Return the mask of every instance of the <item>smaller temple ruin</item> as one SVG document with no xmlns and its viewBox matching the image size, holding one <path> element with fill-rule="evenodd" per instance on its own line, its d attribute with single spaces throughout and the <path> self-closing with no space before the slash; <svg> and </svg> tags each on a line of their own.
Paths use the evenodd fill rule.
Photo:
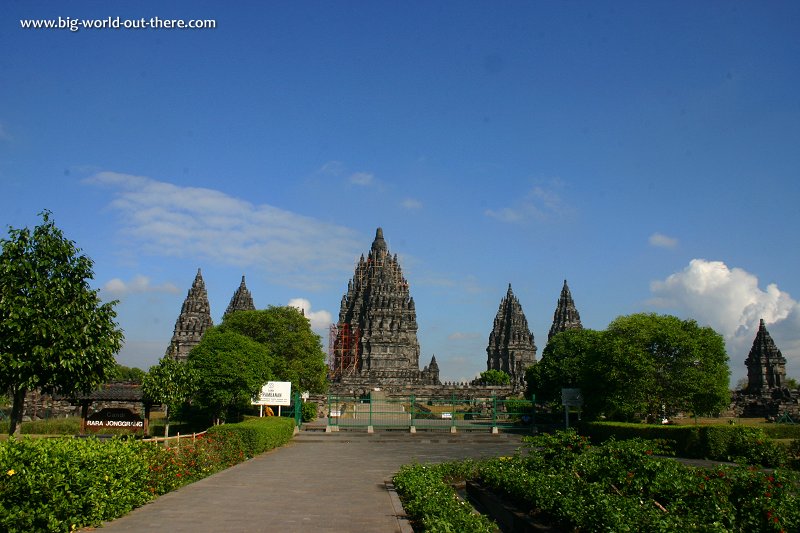
<svg viewBox="0 0 800 533">
<path fill-rule="evenodd" d="M 582 329 L 581 319 L 574 302 L 566 279 L 564 282 L 554 315 L 553 322 L 548 335 L 548 342 L 558 333 L 571 329 Z"/>
</svg>

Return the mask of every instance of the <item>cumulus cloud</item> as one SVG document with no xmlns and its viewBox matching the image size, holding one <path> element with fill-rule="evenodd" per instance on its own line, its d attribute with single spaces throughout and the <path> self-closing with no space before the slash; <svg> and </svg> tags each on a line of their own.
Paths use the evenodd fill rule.
<svg viewBox="0 0 800 533">
<path fill-rule="evenodd" d="M 760 319 L 764 319 L 774 339 L 785 356 L 800 363 L 800 340 L 798 333 L 800 322 L 800 305 L 788 293 L 781 291 L 774 282 L 762 290 L 759 286 L 757 276 L 740 268 L 729 268 L 724 262 L 693 259 L 685 269 L 669 276 L 665 280 L 651 282 L 651 292 L 656 296 L 650 303 L 657 306 L 670 308 L 713 328 L 725 338 L 734 376 L 742 373 L 744 359 L 748 354 L 757 330 Z"/>
<path fill-rule="evenodd" d="M 170 293 L 178 293 L 179 289 L 174 285 L 170 283 L 166 283 L 159 285 L 152 285 L 148 277 L 141 275 L 136 275 L 131 281 L 126 282 L 119 278 L 114 278 L 110 280 L 103 286 L 103 290 L 111 296 L 117 298 L 131 294 L 159 292 Z"/>
<path fill-rule="evenodd" d="M 660 233 L 653 233 L 649 238 L 649 243 L 651 246 L 663 248 L 671 249 L 675 248 L 678 244 L 678 239 L 664 235 Z"/>
<path fill-rule="evenodd" d="M 303 298 L 294 298 L 289 301 L 287 305 L 299 309 L 303 311 L 305 317 L 309 319 L 312 329 L 316 331 L 326 330 L 332 322 L 332 316 L 330 312 L 324 310 L 312 311 L 311 301 Z"/>
<path fill-rule="evenodd" d="M 353 257 L 357 256 L 361 246 L 351 230 L 266 204 L 257 205 L 214 189 L 181 186 L 144 177 L 112 172 L 101 172 L 85 180 L 87 184 L 108 187 L 115 192 L 110 208 L 121 215 L 123 233 L 137 253 L 156 256 L 185 258 L 241 267 L 262 267 L 277 281 L 313 288 L 337 280 L 352 267 Z"/>
<path fill-rule="evenodd" d="M 401 202 L 401 206 L 406 209 L 414 211 L 421 209 L 424 205 L 419 200 L 412 198 L 406 198 Z"/>
<path fill-rule="evenodd" d="M 364 172 L 357 172 L 349 175 L 348 181 L 352 184 L 360 186 L 368 186 L 372 184 L 374 180 L 374 176 L 372 173 Z"/>
<path fill-rule="evenodd" d="M 530 220 L 546 221 L 567 216 L 572 212 L 572 208 L 565 203 L 557 191 L 561 186 L 560 181 L 556 180 L 549 187 L 535 186 L 531 189 L 520 199 L 512 205 L 495 209 L 488 209 L 484 211 L 485 215 L 507 223 L 521 223 Z"/>
</svg>

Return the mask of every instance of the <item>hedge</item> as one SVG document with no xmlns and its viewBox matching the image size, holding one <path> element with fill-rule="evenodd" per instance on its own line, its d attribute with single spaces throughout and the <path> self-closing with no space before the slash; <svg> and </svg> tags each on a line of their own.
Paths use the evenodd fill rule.
<svg viewBox="0 0 800 533">
<path fill-rule="evenodd" d="M 635 438 L 658 441 L 664 443 L 677 455 L 681 457 L 743 462 L 771 467 L 780 466 L 786 462 L 786 454 L 783 448 L 772 441 L 762 429 L 754 427 L 731 425 L 690 426 L 656 425 L 606 422 L 587 422 L 580 425 L 580 433 L 599 443 L 610 439 L 625 440 Z"/>
<path fill-rule="evenodd" d="M 293 436 L 293 419 L 272 417 L 214 427 L 201 437 L 172 444 L 168 447 L 133 439 L 101 441 L 95 438 L 11 439 L 0 444 L 0 531 L 9 532 L 48 531 L 70 531 L 87 526 L 95 526 L 118 517 L 160 495 L 207 476 L 267 450 L 285 444 Z"/>
</svg>

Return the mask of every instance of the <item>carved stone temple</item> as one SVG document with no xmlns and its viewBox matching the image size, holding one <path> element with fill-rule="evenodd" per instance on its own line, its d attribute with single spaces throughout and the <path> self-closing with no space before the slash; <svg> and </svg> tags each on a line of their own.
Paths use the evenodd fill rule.
<svg viewBox="0 0 800 533">
<path fill-rule="evenodd" d="M 506 295 L 501 301 L 489 338 L 487 349 L 487 370 L 500 370 L 510 375 L 512 384 L 516 387 L 523 386 L 525 369 L 536 362 L 536 348 L 533 335 L 530 330 L 521 306 L 509 283 Z"/>
<path fill-rule="evenodd" d="M 563 286 L 554 315 L 552 325 L 548 335 L 548 343 L 552 337 L 558 333 L 571 329 L 582 329 L 581 321 L 566 280 L 564 280 Z"/>
<path fill-rule="evenodd" d="M 439 369 L 434 356 L 423 370 L 419 369 L 420 348 L 417 337 L 418 328 L 414 301 L 409 292 L 409 285 L 403 275 L 396 255 L 390 254 L 381 228 L 378 228 L 373 242 L 366 258 L 362 255 L 356 266 L 353 278 L 349 281 L 346 294 L 342 297 L 338 323 L 331 328 L 332 359 L 331 370 L 331 382 L 359 387 L 369 387 L 389 385 L 439 385 Z"/>
<path fill-rule="evenodd" d="M 748 384 L 746 389 L 735 393 L 734 398 L 734 405 L 737 416 L 750 417 L 764 417 L 770 419 L 777 419 L 783 415 L 790 415 L 796 422 L 800 420 L 800 391 L 788 389 L 786 385 L 786 360 L 768 332 L 763 319 L 761 319 L 757 333 L 750 351 L 745 361 L 748 372 Z"/>
<path fill-rule="evenodd" d="M 184 302 L 179 316 L 176 322 L 172 339 L 165 354 L 179 361 L 185 362 L 191 349 L 199 344 L 204 334 L 213 324 L 210 312 L 210 307 L 207 293 L 200 269 L 199 268 L 196 276 Z"/>
<path fill-rule="evenodd" d="M 256 309 L 252 295 L 246 286 L 245 281 L 245 276 L 242 276 L 240 285 L 234 293 L 226 310 L 223 316 L 223 320 L 235 311 L 245 311 L 256 310 Z"/>
</svg>

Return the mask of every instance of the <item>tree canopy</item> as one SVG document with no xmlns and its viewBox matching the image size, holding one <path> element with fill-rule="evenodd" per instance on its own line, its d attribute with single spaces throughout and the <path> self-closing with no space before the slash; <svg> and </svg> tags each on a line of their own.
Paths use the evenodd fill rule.
<svg viewBox="0 0 800 533">
<path fill-rule="evenodd" d="M 19 432 L 25 396 L 28 390 L 39 389 L 67 394 L 79 391 L 88 392 L 112 377 L 116 367 L 114 356 L 121 347 L 123 335 L 115 321 L 115 302 L 101 303 L 96 290 L 91 289 L 88 282 L 93 278 L 93 264 L 90 258 L 81 254 L 74 242 L 67 239 L 53 221 L 49 211 L 41 212 L 42 222 L 32 230 L 9 228 L 7 238 L 1 239 L 0 268 L 0 388 L 11 392 L 12 408 L 10 430 L 12 434 Z"/>
<path fill-rule="evenodd" d="M 168 356 L 164 356 L 157 365 L 152 366 L 142 379 L 142 391 L 145 399 L 155 403 L 160 403 L 164 405 L 166 422 L 164 436 L 168 438 L 170 418 L 178 407 L 182 404 L 195 392 L 197 379 L 195 370 L 191 367 Z"/>
<path fill-rule="evenodd" d="M 501 370 L 492 369 L 481 372 L 476 381 L 490 385 L 508 385 L 511 379 L 509 374 Z"/>
<path fill-rule="evenodd" d="M 579 387 L 583 393 L 585 414 L 589 417 L 604 416 L 617 420 L 658 419 L 680 413 L 707 414 L 722 410 L 730 400 L 728 359 L 722 337 L 711 328 L 701 327 L 693 320 L 682 320 L 673 316 L 641 313 L 617 318 L 602 332 L 587 330 L 562 332 L 551 339 L 540 360 L 529 372 L 529 394 L 535 392 L 539 401 L 559 401 L 561 387 Z"/>
</svg>

